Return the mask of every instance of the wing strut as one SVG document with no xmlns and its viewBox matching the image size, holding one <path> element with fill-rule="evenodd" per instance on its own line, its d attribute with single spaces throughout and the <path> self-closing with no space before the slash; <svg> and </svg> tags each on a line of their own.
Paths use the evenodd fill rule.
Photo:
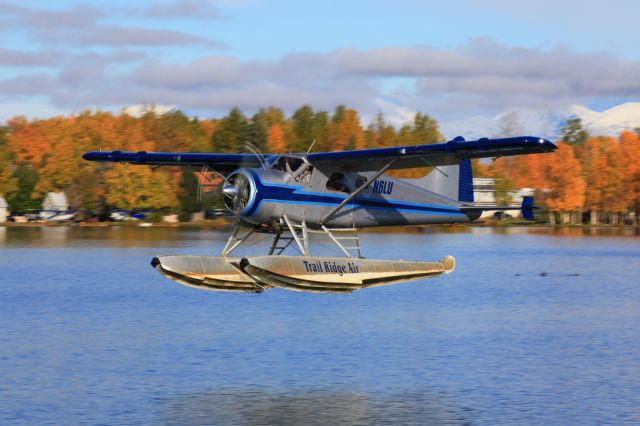
<svg viewBox="0 0 640 426">
<path fill-rule="evenodd" d="M 387 170 L 390 168 L 397 159 L 393 159 L 377 172 L 373 177 L 369 179 L 354 191 L 335 208 L 320 220 L 320 225 L 323 225 L 332 217 L 354 198 L 358 195 L 368 187 L 379 177 Z"/>
</svg>

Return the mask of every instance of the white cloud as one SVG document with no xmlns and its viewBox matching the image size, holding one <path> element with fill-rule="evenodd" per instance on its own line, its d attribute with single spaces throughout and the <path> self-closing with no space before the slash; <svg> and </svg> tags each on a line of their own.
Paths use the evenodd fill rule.
<svg viewBox="0 0 640 426">
<path fill-rule="evenodd" d="M 55 107 L 76 110 L 96 107 L 119 110 L 123 106 L 146 102 L 173 105 L 202 116 L 223 114 L 235 105 L 250 113 L 261 107 L 275 105 L 290 112 L 306 103 L 317 109 L 332 110 L 340 103 L 358 109 L 364 117 L 374 117 L 381 109 L 395 124 L 404 124 L 417 110 L 426 113 L 445 123 L 468 117 L 493 117 L 504 110 L 519 109 L 559 111 L 573 104 L 640 98 L 640 61 L 622 58 L 604 52 L 578 53 L 563 47 L 537 48 L 506 45 L 487 38 L 477 38 L 455 48 L 425 46 L 390 46 L 374 49 L 338 49 L 323 53 L 298 52 L 271 59 L 243 60 L 230 54 L 210 54 L 221 45 L 202 33 L 177 30 L 167 23 L 172 19 L 219 18 L 218 9 L 210 3 L 191 0 L 165 0 L 145 6 L 106 9 L 84 3 L 61 9 L 49 9 L 0 2 L 0 20 L 7 21 L 7 27 L 37 42 L 34 49 L 0 48 L 0 86 L 5 102 L 30 97 L 46 98 Z M 125 25 L 116 19 L 127 11 L 137 17 Z M 488 7 L 508 7 L 496 0 Z"/>
</svg>

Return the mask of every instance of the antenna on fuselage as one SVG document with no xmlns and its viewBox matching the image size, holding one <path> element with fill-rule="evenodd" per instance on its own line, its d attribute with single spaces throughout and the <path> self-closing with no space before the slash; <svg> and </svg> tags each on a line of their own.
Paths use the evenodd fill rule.
<svg viewBox="0 0 640 426">
<path fill-rule="evenodd" d="M 310 145 L 306 152 L 308 154 L 310 152 L 316 141 L 316 139 L 314 139 Z"/>
</svg>

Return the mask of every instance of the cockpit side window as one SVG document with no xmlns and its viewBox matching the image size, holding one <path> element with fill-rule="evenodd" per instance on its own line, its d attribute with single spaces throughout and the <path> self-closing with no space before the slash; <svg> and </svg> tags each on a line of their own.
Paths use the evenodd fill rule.
<svg viewBox="0 0 640 426">
<path fill-rule="evenodd" d="M 286 172 L 292 175 L 300 167 L 305 163 L 302 159 L 294 157 L 281 156 L 275 161 L 271 167 L 272 169 Z"/>
<path fill-rule="evenodd" d="M 341 192 L 348 193 L 350 192 L 346 184 L 345 178 L 343 173 L 332 173 L 327 181 L 326 188 L 330 190 Z"/>
<path fill-rule="evenodd" d="M 367 177 L 360 175 L 359 174 L 356 178 L 355 183 L 355 187 L 358 188 L 365 184 L 368 180 Z"/>
</svg>

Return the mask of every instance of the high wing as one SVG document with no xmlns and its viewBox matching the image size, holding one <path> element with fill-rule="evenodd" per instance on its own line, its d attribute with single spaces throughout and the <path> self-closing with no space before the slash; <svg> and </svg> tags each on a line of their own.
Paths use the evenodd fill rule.
<svg viewBox="0 0 640 426">
<path fill-rule="evenodd" d="M 493 139 L 485 138 L 467 142 L 461 137 L 442 143 L 385 148 L 301 154 L 295 156 L 306 158 L 308 162 L 317 167 L 342 168 L 353 171 L 372 171 L 385 167 L 389 169 L 398 169 L 457 164 L 463 159 L 510 156 L 515 155 L 551 152 L 558 149 L 553 143 L 545 139 L 530 136 Z M 143 165 L 206 166 L 223 173 L 230 172 L 241 167 L 261 167 L 261 161 L 269 162 L 277 156 L 270 154 L 228 154 L 214 153 L 148 152 L 99 151 L 85 153 L 82 157 L 86 160 L 102 162 L 116 162 Z"/>
<path fill-rule="evenodd" d="M 397 169 L 451 165 L 457 164 L 463 159 L 495 157 L 551 152 L 557 149 L 556 145 L 549 141 L 538 137 L 526 136 L 494 139 L 484 138 L 472 141 L 466 141 L 461 136 L 444 143 L 397 147 L 334 152 L 315 153 L 307 155 L 307 160 L 315 166 L 321 167 L 325 166 L 340 167 L 354 171 L 366 171 L 377 170 L 393 162 L 387 169 Z"/>
<path fill-rule="evenodd" d="M 163 152 L 151 152 L 141 151 L 137 152 L 115 151 L 96 151 L 84 153 L 83 159 L 91 161 L 104 162 L 112 162 L 125 163 L 139 165 L 150 165 L 163 166 L 167 165 L 178 166 L 201 166 L 206 165 L 222 173 L 230 172 L 241 167 L 261 167 L 261 161 L 257 154 L 232 154 L 210 153 Z M 262 154 L 262 160 L 265 161 L 271 156 Z"/>
</svg>

